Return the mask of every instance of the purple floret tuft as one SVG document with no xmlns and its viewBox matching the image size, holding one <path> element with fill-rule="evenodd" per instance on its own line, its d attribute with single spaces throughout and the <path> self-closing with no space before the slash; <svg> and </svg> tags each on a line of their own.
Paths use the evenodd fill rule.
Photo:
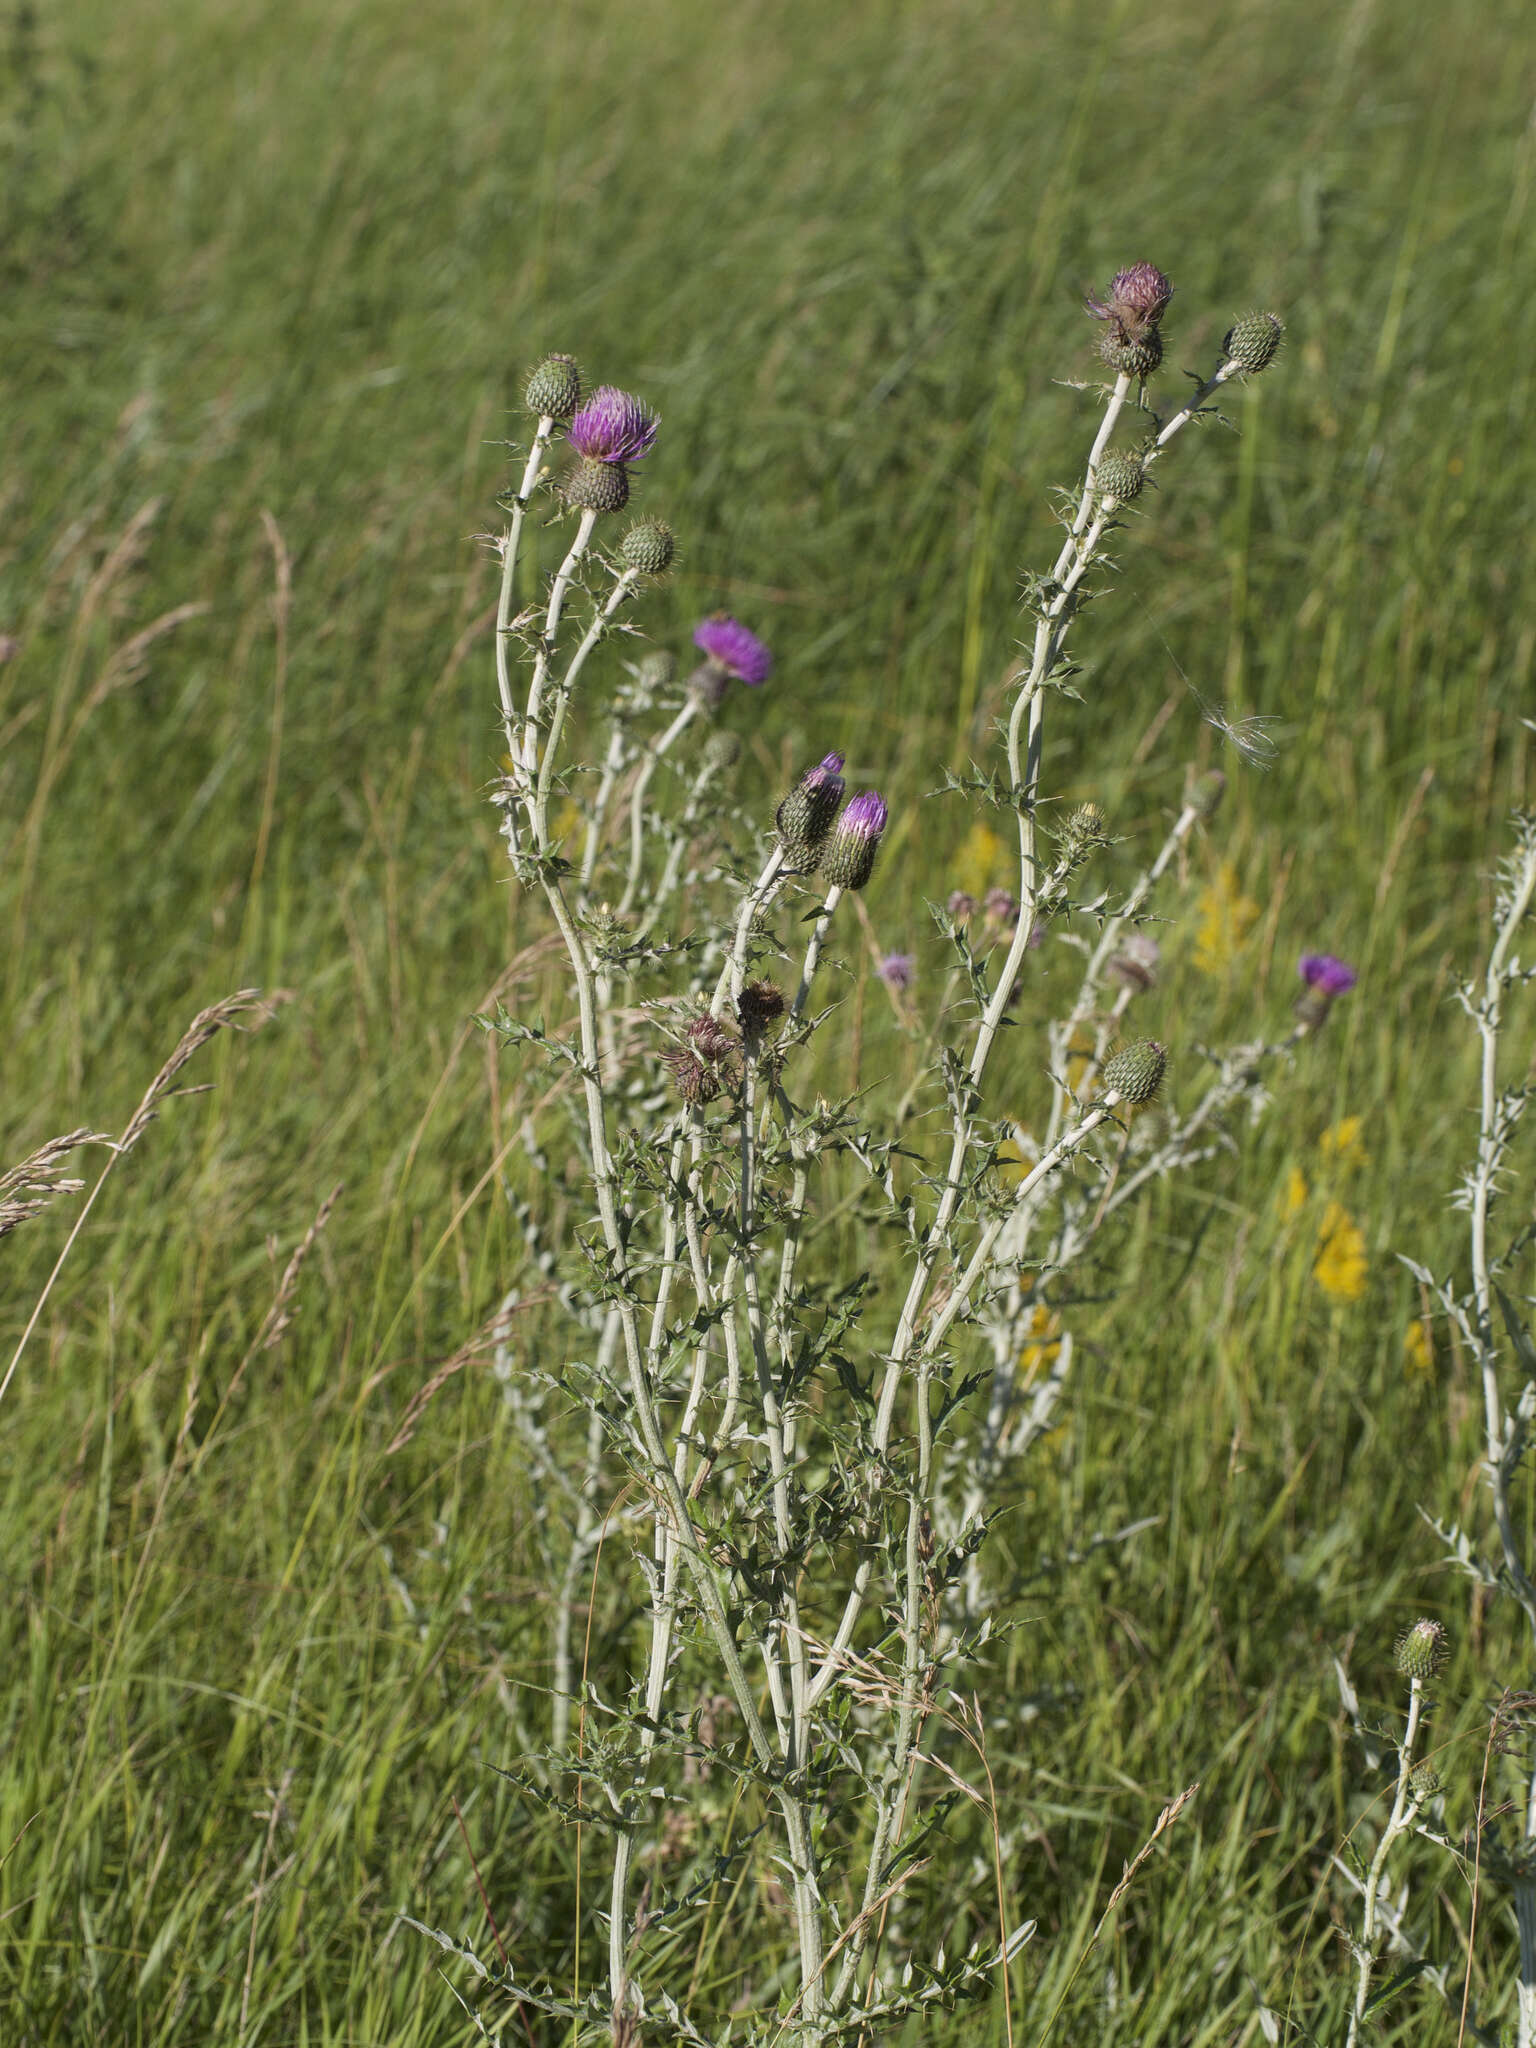
<svg viewBox="0 0 1536 2048">
<path fill-rule="evenodd" d="M 747 685 L 756 687 L 765 682 L 773 667 L 773 656 L 768 647 L 747 628 L 726 614 L 720 613 L 701 621 L 694 631 L 694 642 L 709 658 Z"/>
<path fill-rule="evenodd" d="M 1358 977 L 1355 970 L 1342 960 L 1328 954 L 1308 954 L 1302 956 L 1299 963 L 1299 973 L 1310 989 L 1316 990 L 1328 998 L 1335 998 L 1349 991 L 1356 985 Z"/>
<path fill-rule="evenodd" d="M 1105 301 L 1090 297 L 1086 302 L 1086 310 L 1096 318 L 1116 325 L 1123 339 L 1130 340 L 1144 336 L 1148 330 L 1157 327 L 1173 294 L 1173 287 L 1166 276 L 1152 263 L 1139 262 L 1116 274 Z"/>
<path fill-rule="evenodd" d="M 874 791 L 865 791 L 852 798 L 838 820 L 838 831 L 876 840 L 886 829 L 888 813 L 884 800 Z"/>
<path fill-rule="evenodd" d="M 916 963 L 914 954 L 893 951 L 880 960 L 877 971 L 880 979 L 887 987 L 896 992 L 903 992 L 911 986 L 914 976 Z"/>
<path fill-rule="evenodd" d="M 651 412 L 640 400 L 611 386 L 599 386 L 576 412 L 567 431 L 568 440 L 577 453 L 591 461 L 618 464 L 636 463 L 651 451 L 659 426 L 659 416 Z"/>
</svg>

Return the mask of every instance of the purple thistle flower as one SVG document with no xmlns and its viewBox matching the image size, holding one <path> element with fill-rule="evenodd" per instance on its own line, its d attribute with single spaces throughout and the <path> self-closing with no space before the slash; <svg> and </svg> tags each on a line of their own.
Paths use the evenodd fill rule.
<svg viewBox="0 0 1536 2048">
<path fill-rule="evenodd" d="M 1173 288 L 1168 278 L 1153 263 L 1139 262 L 1117 273 L 1112 282 L 1107 299 L 1087 298 L 1086 309 L 1093 317 L 1114 325 L 1123 343 L 1144 339 L 1148 331 L 1157 327 L 1173 294 Z"/>
<path fill-rule="evenodd" d="M 574 414 L 566 435 L 571 446 L 586 460 L 611 464 L 626 464 L 642 460 L 652 448 L 661 421 L 638 399 L 613 387 L 600 385 Z"/>
<path fill-rule="evenodd" d="M 700 622 L 693 634 L 694 643 L 714 663 L 749 686 L 756 687 L 765 682 L 773 667 L 773 657 L 769 648 L 748 629 L 726 613 L 717 613 Z"/>
<path fill-rule="evenodd" d="M 874 791 L 863 791 L 850 800 L 836 820 L 829 837 L 821 862 L 822 872 L 830 883 L 841 888 L 862 889 L 871 875 L 880 839 L 886 828 L 888 813 L 884 800 Z"/>
<path fill-rule="evenodd" d="M 894 992 L 903 992 L 910 987 L 914 978 L 916 962 L 914 954 L 899 952 L 891 952 L 883 957 L 878 964 L 877 973 L 882 982 Z"/>
<path fill-rule="evenodd" d="M 845 788 L 841 773 L 845 756 L 833 751 L 814 767 L 804 773 L 778 807 L 775 816 L 775 828 L 786 859 L 793 871 L 811 872 L 814 868 L 824 841 L 843 798 Z"/>
<path fill-rule="evenodd" d="M 1307 954 L 1300 957 L 1299 972 L 1309 989 L 1319 993 L 1331 1000 L 1349 991 L 1357 984 L 1357 972 L 1343 960 L 1327 954 Z"/>
<path fill-rule="evenodd" d="M 967 891 L 957 889 L 950 894 L 947 903 L 948 914 L 959 924 L 967 921 L 975 914 L 977 907 L 976 898 Z"/>
</svg>

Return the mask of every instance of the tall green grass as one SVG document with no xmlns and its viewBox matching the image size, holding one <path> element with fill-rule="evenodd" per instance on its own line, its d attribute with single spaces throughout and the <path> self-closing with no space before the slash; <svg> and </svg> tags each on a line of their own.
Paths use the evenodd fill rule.
<svg viewBox="0 0 1536 2048">
<path fill-rule="evenodd" d="M 0 1413 L 0 2008 L 18 2042 L 449 2044 L 469 2030 L 401 1910 L 487 1940 L 483 1893 L 523 1967 L 590 1982 L 599 1956 L 591 1865 L 496 1773 L 542 1732 L 548 1671 L 546 1511 L 482 1360 L 449 1380 L 403 1451 L 386 1450 L 410 1397 L 492 1308 L 520 1253 L 491 1164 L 513 1145 L 527 1086 L 470 1024 L 515 962 L 509 1000 L 537 1005 L 550 963 L 503 867 L 482 792 L 495 766 L 485 548 L 521 364 L 553 345 L 649 396 L 666 422 L 636 495 L 680 529 L 686 560 L 644 618 L 664 643 L 723 602 L 773 639 L 780 675 L 734 715 L 748 740 L 741 795 L 834 745 L 913 805 L 980 744 L 1016 644 L 1016 574 L 1051 545 L 1050 491 L 1080 456 L 1091 362 L 1081 292 L 1142 255 L 1174 275 L 1169 376 L 1210 356 L 1224 313 L 1270 303 L 1290 322 L 1288 352 L 1218 446 L 1171 467 L 1118 587 L 1082 630 L 1084 709 L 1053 772 L 1144 845 L 1197 756 L 1234 774 L 1205 862 L 1230 861 L 1260 920 L 1223 975 L 1200 974 L 1181 927 L 1157 1032 L 1176 1047 L 1283 1018 L 1304 943 L 1357 958 L 1364 978 L 1253 1143 L 1138 1226 L 1061 1436 L 1006 1523 L 1002 1584 L 1029 1618 L 992 1673 L 994 1770 L 1030 1837 L 1007 1882 L 1042 1930 L 1021 1967 L 1019 2038 L 1101 2043 L 1256 2041 L 1255 1990 L 1332 2038 L 1347 1979 L 1329 1858 L 1373 1794 L 1338 1710 L 1331 1656 L 1386 1700 L 1393 1631 L 1427 1605 L 1461 1646 L 1446 1683 L 1452 1825 L 1471 1811 L 1481 1691 L 1514 1671 L 1416 1518 L 1476 1498 L 1475 1393 L 1452 1354 L 1411 1372 L 1400 1248 L 1444 1265 L 1457 1239 L 1443 1196 L 1469 1143 L 1470 1050 L 1444 1000 L 1453 965 L 1474 958 L 1504 811 L 1530 794 L 1532 399 L 1532 139 L 1517 6 L 1167 6 L 520 4 L 77 4 L 32 24 L 12 10 L 0 119 L 0 629 L 22 645 L 0 669 L 3 1159 L 75 1124 L 119 1128 L 194 1010 L 247 982 L 295 994 L 261 1033 L 219 1041 L 92 1211 Z M 912 939 L 963 818 L 935 798 L 894 832 L 868 907 L 890 945 Z M 1312 1236 L 1275 1199 L 1294 1165 L 1361 1219 L 1372 1261 L 1365 1300 L 1332 1305 L 1311 1278 Z M 69 1202 L 4 1242 L 6 1357 L 66 1236 Z M 1198 1776 L 1204 1789 L 1067 1989 L 1109 1890 L 1171 1792 Z M 280 1343 L 247 1358 L 290 1252 L 334 1183 L 345 1184 Z M 1267 774 L 1232 763 L 1188 687 L 1282 726 Z M 1453 1954 L 1469 1901 L 1444 1860 L 1423 1863 L 1425 1921 Z M 724 2003 L 746 1965 L 721 1900 L 697 1969 Z M 1475 1973 L 1481 2000 L 1506 1996 L 1510 1937 L 1486 1900 Z M 1388 2012 L 1387 2039 L 1455 2038 L 1417 1989 Z M 963 1827 L 953 1848 L 958 1929 L 989 1904 Z M 1318 1138 L 1356 1114 L 1369 1165 L 1327 1167 Z M 635 1618 L 600 1607 L 590 1656 L 617 1669 Z M 1154 1528 L 1044 1572 L 1089 1534 L 1151 1515 Z M 201 607 L 112 669 L 114 653 L 181 606 Z"/>
</svg>

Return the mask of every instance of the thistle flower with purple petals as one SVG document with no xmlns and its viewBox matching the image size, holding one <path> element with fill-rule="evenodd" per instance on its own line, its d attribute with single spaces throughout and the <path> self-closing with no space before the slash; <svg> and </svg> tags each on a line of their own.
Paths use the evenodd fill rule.
<svg viewBox="0 0 1536 2048">
<path fill-rule="evenodd" d="M 1307 988 L 1295 1005 L 1295 1012 L 1303 1031 L 1317 1030 L 1326 1019 L 1335 1000 L 1356 986 L 1358 976 L 1352 966 L 1335 956 L 1324 954 L 1305 954 L 1300 958 L 1298 971 Z"/>
<path fill-rule="evenodd" d="M 865 791 L 852 798 L 838 818 L 829 835 L 821 861 L 821 871 L 831 885 L 844 889 L 862 889 L 870 878 L 880 840 L 886 828 L 888 813 L 884 800 L 874 791 Z"/>
<path fill-rule="evenodd" d="M 845 787 L 841 773 L 845 756 L 835 751 L 805 773 L 779 805 L 775 815 L 776 832 L 786 860 L 791 867 L 808 873 L 814 870 L 822 846 L 843 797 Z"/>
<path fill-rule="evenodd" d="M 909 953 L 892 952 L 883 956 L 877 967 L 878 976 L 887 988 L 897 993 L 905 992 L 911 985 L 914 978 L 916 963 L 915 956 Z"/>
<path fill-rule="evenodd" d="M 1142 339 L 1148 331 L 1158 326 L 1173 294 L 1171 282 L 1154 264 L 1142 261 L 1116 273 L 1105 301 L 1090 297 L 1085 302 L 1086 309 L 1095 319 L 1114 324 L 1123 343 Z"/>
<path fill-rule="evenodd" d="M 573 416 L 566 435 L 571 446 L 586 460 L 608 464 L 631 464 L 644 458 L 653 447 L 660 421 L 640 400 L 612 386 L 599 386 Z"/>
<path fill-rule="evenodd" d="M 709 659 L 750 687 L 757 687 L 765 682 L 774 667 L 771 650 L 747 628 L 725 613 L 716 613 L 700 622 L 693 634 L 694 643 Z"/>
</svg>

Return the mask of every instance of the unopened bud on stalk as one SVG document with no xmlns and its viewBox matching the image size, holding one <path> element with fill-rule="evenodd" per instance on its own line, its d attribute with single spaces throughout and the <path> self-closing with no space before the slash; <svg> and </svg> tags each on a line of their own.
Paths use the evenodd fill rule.
<svg viewBox="0 0 1536 2048">
<path fill-rule="evenodd" d="M 1130 503 L 1139 495 L 1143 487 L 1145 472 L 1141 460 L 1133 455 L 1110 451 L 1101 458 L 1096 470 L 1095 479 L 1102 498 L 1120 503 Z"/>
<path fill-rule="evenodd" d="M 675 555 L 675 537 L 669 526 L 659 520 L 646 520 L 633 525 L 623 539 L 619 551 L 625 566 L 646 575 L 659 576 L 669 568 Z"/>
<path fill-rule="evenodd" d="M 628 502 L 630 489 L 627 471 L 622 463 L 610 463 L 598 460 L 582 460 L 565 478 L 563 493 L 567 503 L 576 510 L 608 515 L 621 510 Z"/>
<path fill-rule="evenodd" d="M 530 374 L 525 385 L 524 402 L 527 410 L 532 414 L 557 420 L 569 420 L 580 405 L 582 387 L 579 369 L 574 357 L 556 353 L 547 356 Z"/>
<path fill-rule="evenodd" d="M 841 774 L 845 756 L 834 751 L 803 775 L 778 806 L 775 821 L 777 835 L 788 866 L 808 872 L 814 870 L 824 842 L 843 799 L 845 786 Z"/>
<path fill-rule="evenodd" d="M 871 877 L 880 840 L 886 828 L 888 815 L 886 802 L 874 791 L 863 791 L 850 801 L 837 819 L 826 841 L 820 864 L 821 872 L 830 884 L 846 889 L 862 889 Z"/>
<path fill-rule="evenodd" d="M 656 649 L 644 656 L 638 665 L 637 680 L 643 691 L 652 692 L 668 687 L 675 679 L 677 671 L 677 658 L 670 650 Z"/>
<path fill-rule="evenodd" d="M 1430 1618 L 1421 1618 L 1402 1634 L 1395 1647 L 1395 1660 L 1398 1671 L 1411 1680 L 1424 1681 L 1434 1676 L 1442 1667 L 1448 1654 L 1447 1634 L 1442 1624 Z"/>
<path fill-rule="evenodd" d="M 742 743 L 738 734 L 722 728 L 712 733 L 703 751 L 703 763 L 714 773 L 721 773 L 735 765 L 742 753 Z"/>
<path fill-rule="evenodd" d="M 1063 862 L 1070 871 L 1080 866 L 1096 848 L 1105 843 L 1105 817 L 1100 805 L 1090 802 L 1078 807 L 1068 815 L 1060 831 L 1059 840 Z"/>
<path fill-rule="evenodd" d="M 1099 352 L 1102 360 L 1118 374 L 1135 376 L 1143 381 L 1157 371 L 1163 359 L 1163 345 L 1160 333 L 1154 327 L 1134 338 L 1128 339 L 1111 327 L 1101 340 Z"/>
<path fill-rule="evenodd" d="M 1355 986 L 1358 978 L 1354 968 L 1335 956 L 1306 954 L 1299 961 L 1299 973 L 1307 987 L 1294 1006 L 1294 1014 L 1305 1031 L 1316 1031 L 1326 1021 L 1335 1000 Z"/>
<path fill-rule="evenodd" d="M 1227 777 L 1220 770 L 1198 771 L 1191 763 L 1185 771 L 1184 804 L 1195 812 L 1200 819 L 1209 821 L 1220 807 L 1227 784 Z"/>
<path fill-rule="evenodd" d="M 1443 1788 L 1440 1776 L 1434 1765 L 1426 1759 L 1414 1766 L 1410 1776 L 1410 1793 L 1416 1804 L 1423 1805 L 1436 1797 Z"/>
<path fill-rule="evenodd" d="M 1278 352 L 1284 333 L 1283 323 L 1273 314 L 1266 312 L 1253 312 L 1243 316 L 1226 335 L 1223 346 L 1226 358 L 1247 374 L 1258 374 L 1270 365 Z"/>
<path fill-rule="evenodd" d="M 1151 1101 L 1157 1093 L 1166 1072 L 1167 1058 L 1166 1049 L 1157 1041 L 1143 1040 L 1120 1048 L 1105 1061 L 1101 1076 L 1106 1097 L 1135 1106 Z"/>
</svg>

